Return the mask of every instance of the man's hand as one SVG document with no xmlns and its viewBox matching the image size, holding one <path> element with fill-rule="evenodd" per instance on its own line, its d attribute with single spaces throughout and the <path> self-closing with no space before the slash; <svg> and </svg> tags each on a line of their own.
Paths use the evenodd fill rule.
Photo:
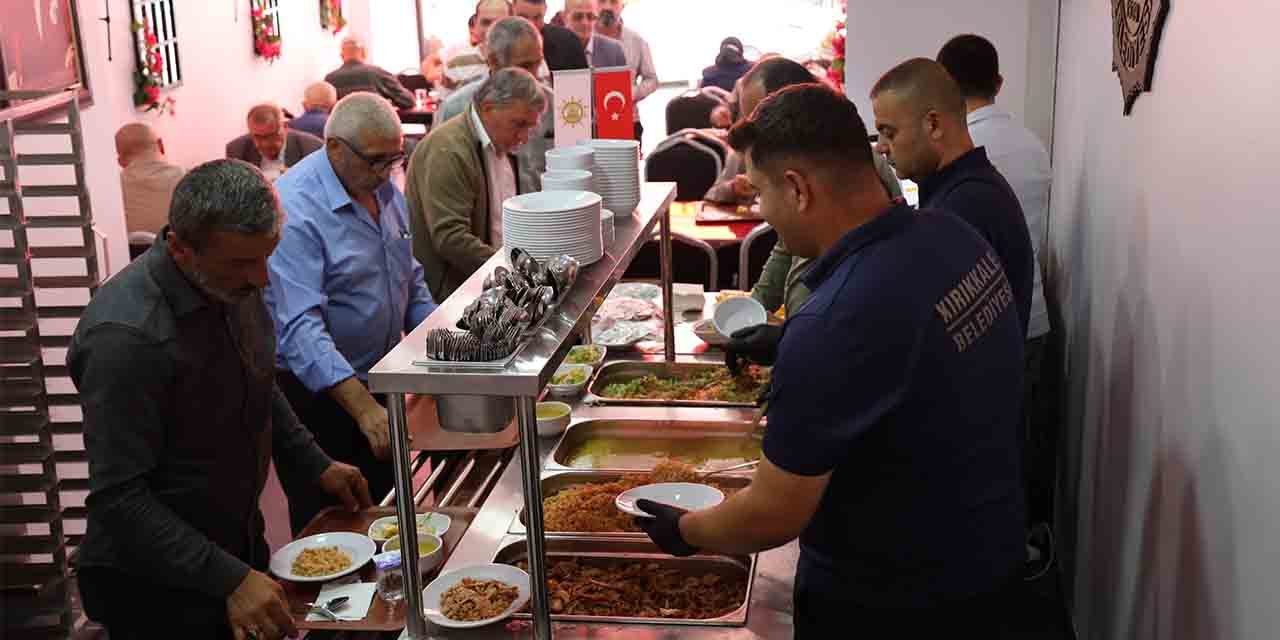
<svg viewBox="0 0 1280 640">
<path fill-rule="evenodd" d="M 354 512 L 372 506 L 368 483 L 358 468 L 344 463 L 334 461 L 320 476 L 319 483 L 325 492 L 340 499 L 343 504 L 350 510 Z"/>
<path fill-rule="evenodd" d="M 684 557 L 696 554 L 699 550 L 686 542 L 681 533 L 679 523 L 681 517 L 687 513 L 686 510 L 645 499 L 638 499 L 635 504 L 637 508 L 654 516 L 653 518 L 638 517 L 634 518 L 636 525 L 646 533 L 662 551 L 674 556 Z"/>
<path fill-rule="evenodd" d="M 741 366 L 740 359 L 766 366 L 771 366 L 776 361 L 778 346 L 782 336 L 782 327 L 764 324 L 739 329 L 732 334 L 728 343 L 724 345 L 726 364 L 732 373 L 736 374 Z"/>
<path fill-rule="evenodd" d="M 358 426 L 367 439 L 374 454 L 380 460 L 386 460 L 391 456 L 388 412 L 385 408 L 375 403 L 372 407 L 359 415 L 356 419 Z"/>
<path fill-rule="evenodd" d="M 738 175 L 733 178 L 731 185 L 734 193 L 739 198 L 745 199 L 754 197 L 757 193 L 755 188 L 750 181 L 745 175 Z"/>
<path fill-rule="evenodd" d="M 226 599 L 228 621 L 236 640 L 244 640 L 251 631 L 260 640 L 274 639 L 282 636 L 295 637 L 298 631 L 288 610 L 283 588 L 268 576 L 252 568 L 235 590 Z"/>
</svg>

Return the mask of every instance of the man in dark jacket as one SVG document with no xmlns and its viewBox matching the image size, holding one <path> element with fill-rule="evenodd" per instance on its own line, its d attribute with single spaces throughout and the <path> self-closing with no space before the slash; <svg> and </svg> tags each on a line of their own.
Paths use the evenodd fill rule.
<svg viewBox="0 0 1280 640">
<path fill-rule="evenodd" d="M 342 39 L 341 54 L 343 65 L 326 75 L 325 80 L 336 88 L 338 100 L 355 91 L 367 91 L 378 94 L 389 100 L 399 109 L 408 109 L 414 106 L 414 97 L 391 73 L 377 66 L 366 63 L 367 51 L 363 42 L 358 36 L 350 35 Z"/>
<path fill-rule="evenodd" d="M 282 109 L 277 104 L 265 103 L 254 106 L 249 112 L 247 118 L 248 133 L 232 140 L 226 145 L 225 156 L 230 159 L 241 160 L 258 167 L 268 179 L 273 181 L 304 157 L 323 146 L 323 140 L 304 132 L 288 129 Z"/>
</svg>

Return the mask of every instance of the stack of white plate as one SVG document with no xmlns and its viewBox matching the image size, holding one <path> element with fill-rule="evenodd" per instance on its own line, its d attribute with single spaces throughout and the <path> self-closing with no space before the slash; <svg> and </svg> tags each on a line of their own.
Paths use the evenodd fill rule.
<svg viewBox="0 0 1280 640">
<path fill-rule="evenodd" d="M 550 170 L 541 175 L 542 191 L 559 191 L 563 190 L 576 191 L 595 191 L 595 187 L 591 172 L 583 170 Z"/>
<path fill-rule="evenodd" d="M 576 145 L 549 149 L 545 154 L 547 170 L 584 170 L 589 171 L 593 170 L 593 162 L 594 150 L 589 146 Z"/>
<path fill-rule="evenodd" d="M 601 226 L 601 197 L 595 193 L 578 190 L 546 191 L 519 195 L 505 200 L 503 204 L 503 236 L 506 253 L 513 248 L 522 248 L 540 261 L 560 255 L 568 255 L 576 259 L 584 266 L 598 261 L 604 254 Z"/>
<path fill-rule="evenodd" d="M 594 139 L 589 143 L 594 152 L 594 175 L 597 191 L 603 199 L 603 207 L 622 217 L 628 216 L 634 211 L 640 199 L 639 160 L 639 142 L 632 140 L 602 139 Z"/>
</svg>

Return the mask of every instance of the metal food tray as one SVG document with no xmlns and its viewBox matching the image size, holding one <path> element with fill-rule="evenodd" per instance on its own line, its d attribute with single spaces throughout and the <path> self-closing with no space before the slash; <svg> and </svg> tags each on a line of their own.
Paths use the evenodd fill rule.
<svg viewBox="0 0 1280 640">
<path fill-rule="evenodd" d="M 545 474 L 540 483 L 544 500 L 570 487 L 587 483 L 603 483 L 615 481 L 634 472 L 573 470 Z M 631 540 L 648 540 L 647 534 L 640 532 L 572 532 L 554 531 L 549 529 L 545 532 L 547 537 L 572 537 Z M 713 477 L 717 483 L 728 488 L 740 490 L 746 488 L 751 482 L 751 476 L 726 474 Z M 508 532 L 512 534 L 525 535 L 526 531 L 525 509 L 521 507 L 512 520 Z"/>
<path fill-rule="evenodd" d="M 702 371 L 722 368 L 726 365 L 717 363 L 642 361 L 615 361 L 606 363 L 598 369 L 587 387 L 587 394 L 584 398 L 584 402 L 589 404 L 612 405 L 669 406 L 706 407 L 755 407 L 755 400 L 740 402 L 685 400 L 660 400 L 604 397 L 601 392 L 609 384 L 627 382 L 646 375 L 652 375 L 662 378 L 668 378 L 680 373 Z"/>
<path fill-rule="evenodd" d="M 629 439 L 646 440 L 659 439 L 705 443 L 710 439 L 737 440 L 749 439 L 758 442 L 760 439 L 749 422 L 726 422 L 667 420 L 644 420 L 634 419 L 604 420 L 599 419 L 580 422 L 569 427 L 550 454 L 544 468 L 549 470 L 648 472 L 652 466 L 644 467 L 612 466 L 591 468 L 570 466 L 567 461 L 570 454 L 585 443 L 594 439 L 625 440 Z M 700 471 L 710 471 L 726 465 L 707 466 L 696 465 Z M 725 475 L 736 473 L 747 475 L 754 473 L 752 468 L 740 471 L 729 472 Z"/>
<path fill-rule="evenodd" d="M 651 625 L 742 626 L 746 624 L 756 567 L 756 555 L 733 556 L 700 554 L 684 558 L 677 558 L 664 553 L 648 540 L 603 540 L 587 538 L 557 538 L 547 537 L 546 542 L 546 554 L 548 566 L 560 558 L 573 557 L 585 560 L 638 561 L 657 564 L 665 568 L 676 568 L 698 574 L 711 573 L 723 576 L 745 576 L 746 589 L 742 603 L 739 608 L 724 616 L 712 619 L 662 618 L 552 614 L 550 619 L 562 622 L 575 621 L 579 622 L 641 624 Z M 503 539 L 493 559 L 494 563 L 514 565 L 527 558 L 527 541 L 522 537 L 509 536 Z M 518 613 L 514 617 L 528 619 L 528 613 Z"/>
</svg>

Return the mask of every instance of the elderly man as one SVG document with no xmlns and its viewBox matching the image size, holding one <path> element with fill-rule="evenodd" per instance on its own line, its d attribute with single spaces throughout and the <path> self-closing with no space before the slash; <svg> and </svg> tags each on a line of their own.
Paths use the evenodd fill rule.
<svg viewBox="0 0 1280 640">
<path fill-rule="evenodd" d="M 752 288 L 751 295 L 772 312 L 784 306 L 790 312 L 798 311 L 811 293 L 802 279 L 810 260 L 790 254 L 784 241 L 780 239 L 773 248 L 759 279 Z M 759 62 L 743 77 L 740 88 L 740 104 L 742 113 L 749 116 L 765 97 L 789 86 L 816 82 L 812 75 L 805 67 L 794 61 L 783 57 L 771 57 Z M 756 198 L 756 189 L 745 174 L 744 157 L 735 151 L 730 157 L 720 182 L 704 196 L 707 201 L 735 204 L 748 204 Z M 888 196 L 892 199 L 901 197 L 902 189 L 894 173 L 881 156 L 874 155 L 875 167 Z M 725 351 L 729 354 L 752 349 L 763 336 L 754 335 L 760 331 L 769 331 L 767 325 L 728 342 Z"/>
<path fill-rule="evenodd" d="M 588 64 L 592 68 L 626 67 L 628 63 L 623 45 L 618 40 L 596 32 L 595 27 L 600 17 L 600 6 L 597 0 L 566 0 L 564 12 L 567 27 L 577 35 L 583 44 Z"/>
<path fill-rule="evenodd" d="M 130 123 L 120 128 L 115 135 L 115 141 L 118 163 L 123 169 L 120 175 L 126 227 L 131 234 L 140 232 L 158 234 L 167 221 L 173 191 L 178 182 L 185 174 L 184 169 L 166 160 L 163 141 L 150 126 L 142 123 Z"/>
<path fill-rule="evenodd" d="M 387 413 L 380 400 L 367 391 L 368 371 L 436 307 L 425 286 L 422 266 L 413 258 L 405 200 L 388 175 L 404 161 L 400 120 L 388 101 L 368 92 L 356 92 L 337 102 L 327 124 L 324 152 L 311 155 L 277 184 L 287 217 L 281 245 L 270 261 L 271 286 L 267 295 L 279 337 L 278 381 L 292 404 L 330 456 L 358 466 L 368 479 L 372 493 L 380 498 L 393 487 Z M 290 488 L 290 515 L 295 534 L 332 501 L 327 495 L 302 487 Z"/>
<path fill-rule="evenodd" d="M 489 30 L 497 21 L 512 15 L 508 0 L 480 0 L 468 24 L 470 41 L 468 45 L 455 45 L 448 50 L 443 57 L 445 65 L 444 76 L 445 85 L 451 90 L 471 82 L 488 76 L 489 70 L 486 64 L 485 55 L 482 49 Z"/>
<path fill-rule="evenodd" d="M 67 358 L 70 374 L 81 395 L 85 442 L 89 460 L 88 529 L 79 551 L 78 582 L 87 615 L 105 624 L 112 638 L 152 638 L 179 630 L 182 638 L 241 639 L 250 631 L 265 639 L 296 633 L 281 587 L 265 573 L 269 557 L 259 500 L 272 459 L 282 478 L 335 495 L 353 509 L 370 506 L 369 492 L 358 470 L 329 458 L 295 416 L 273 378 L 275 339 L 260 290 L 267 284 L 267 260 L 279 241 L 282 218 L 275 192 L 257 169 L 240 161 L 218 160 L 195 167 L 174 189 L 169 226 L 149 251 L 101 286 L 79 320 Z"/>
<path fill-rule="evenodd" d="M 633 100 L 635 131 L 635 138 L 640 141 L 643 131 L 638 103 L 658 89 L 659 83 L 649 45 L 645 39 L 624 24 L 622 13 L 626 5 L 626 0 L 598 0 L 599 14 L 595 29 L 598 33 L 603 34 L 621 42 L 628 68 L 632 71 L 634 85 L 633 90 Z"/>
<path fill-rule="evenodd" d="M 862 119 L 848 98 L 822 84 L 803 84 L 772 94 L 730 133 L 730 143 L 746 156 L 748 176 L 760 191 L 761 211 L 796 255 L 815 259 L 804 279 L 813 292 L 808 304 L 790 315 L 773 361 L 772 390 L 760 464 L 750 485 L 711 509 L 689 513 L 644 499 L 636 505 L 657 517 L 636 520 L 661 549 L 686 556 L 701 549 L 722 553 L 748 554 L 801 539 L 794 589 L 795 639 L 848 638 L 851 623 L 864 638 L 999 638 L 1006 591 L 1022 555 L 1022 506 L 1015 438 L 1021 381 L 1022 333 L 1008 281 L 991 247 L 956 215 L 891 202 L 876 171 Z"/>
<path fill-rule="evenodd" d="M 489 29 L 484 47 L 491 72 L 503 68 L 514 67 L 523 69 L 535 75 L 543 62 L 541 36 L 531 23 L 521 17 L 508 17 L 497 22 Z M 520 192 L 535 192 L 541 190 L 541 175 L 545 170 L 545 152 L 551 147 L 554 137 L 554 112 L 547 108 L 527 144 L 521 146 L 517 152 L 520 170 Z M 441 106 L 437 115 L 441 122 L 465 113 L 481 83 L 473 82 L 455 91 Z M 547 104 L 553 104 L 552 92 L 545 84 L 542 88 Z"/>
<path fill-rule="evenodd" d="M 542 30 L 546 24 L 547 5 L 546 0 L 515 0 L 512 4 L 512 8 L 514 15 L 529 20 L 538 30 Z"/>
<path fill-rule="evenodd" d="M 322 139 L 325 124 L 329 114 L 337 100 L 336 90 L 330 83 L 323 81 L 310 84 L 305 90 L 303 101 L 304 113 L 288 121 L 287 126 L 291 129 L 304 132 Z"/>
<path fill-rule="evenodd" d="M 414 97 L 400 82 L 394 75 L 378 66 L 367 63 L 367 50 L 363 40 L 357 35 L 348 35 L 342 40 L 340 52 L 343 65 L 325 76 L 325 80 L 335 87 L 339 99 L 359 90 L 380 95 L 390 101 L 399 109 L 408 109 L 414 106 Z"/>
<path fill-rule="evenodd" d="M 242 160 L 259 167 L 269 180 L 275 181 L 290 167 L 296 164 L 304 157 L 323 146 L 321 139 L 303 132 L 289 130 L 285 125 L 285 118 L 282 110 L 277 104 L 265 103 L 251 107 L 247 117 L 248 133 L 228 142 L 225 151 L 227 158 Z"/>
<path fill-rule="evenodd" d="M 428 283 L 436 300 L 444 300 L 502 246 L 502 204 L 505 199 L 517 194 L 519 169 L 515 151 L 528 141 L 548 105 L 542 86 L 529 72 L 515 66 L 496 70 L 477 90 L 465 114 L 436 127 L 414 150 L 407 176 L 407 196 L 412 215 L 414 252 L 426 270 Z"/>
<path fill-rule="evenodd" d="M 957 214 L 976 229 L 996 251 L 1012 286 L 1024 335 L 1027 331 L 1032 303 L 1035 264 L 1027 222 L 1016 196 L 1009 184 L 990 162 L 985 149 L 974 145 L 968 129 L 965 101 L 959 87 L 943 66 L 933 60 L 918 58 L 904 62 L 883 75 L 870 92 L 880 138 L 876 149 L 885 155 L 903 179 L 909 179 L 919 183 L 921 207 L 945 209 Z"/>
</svg>

